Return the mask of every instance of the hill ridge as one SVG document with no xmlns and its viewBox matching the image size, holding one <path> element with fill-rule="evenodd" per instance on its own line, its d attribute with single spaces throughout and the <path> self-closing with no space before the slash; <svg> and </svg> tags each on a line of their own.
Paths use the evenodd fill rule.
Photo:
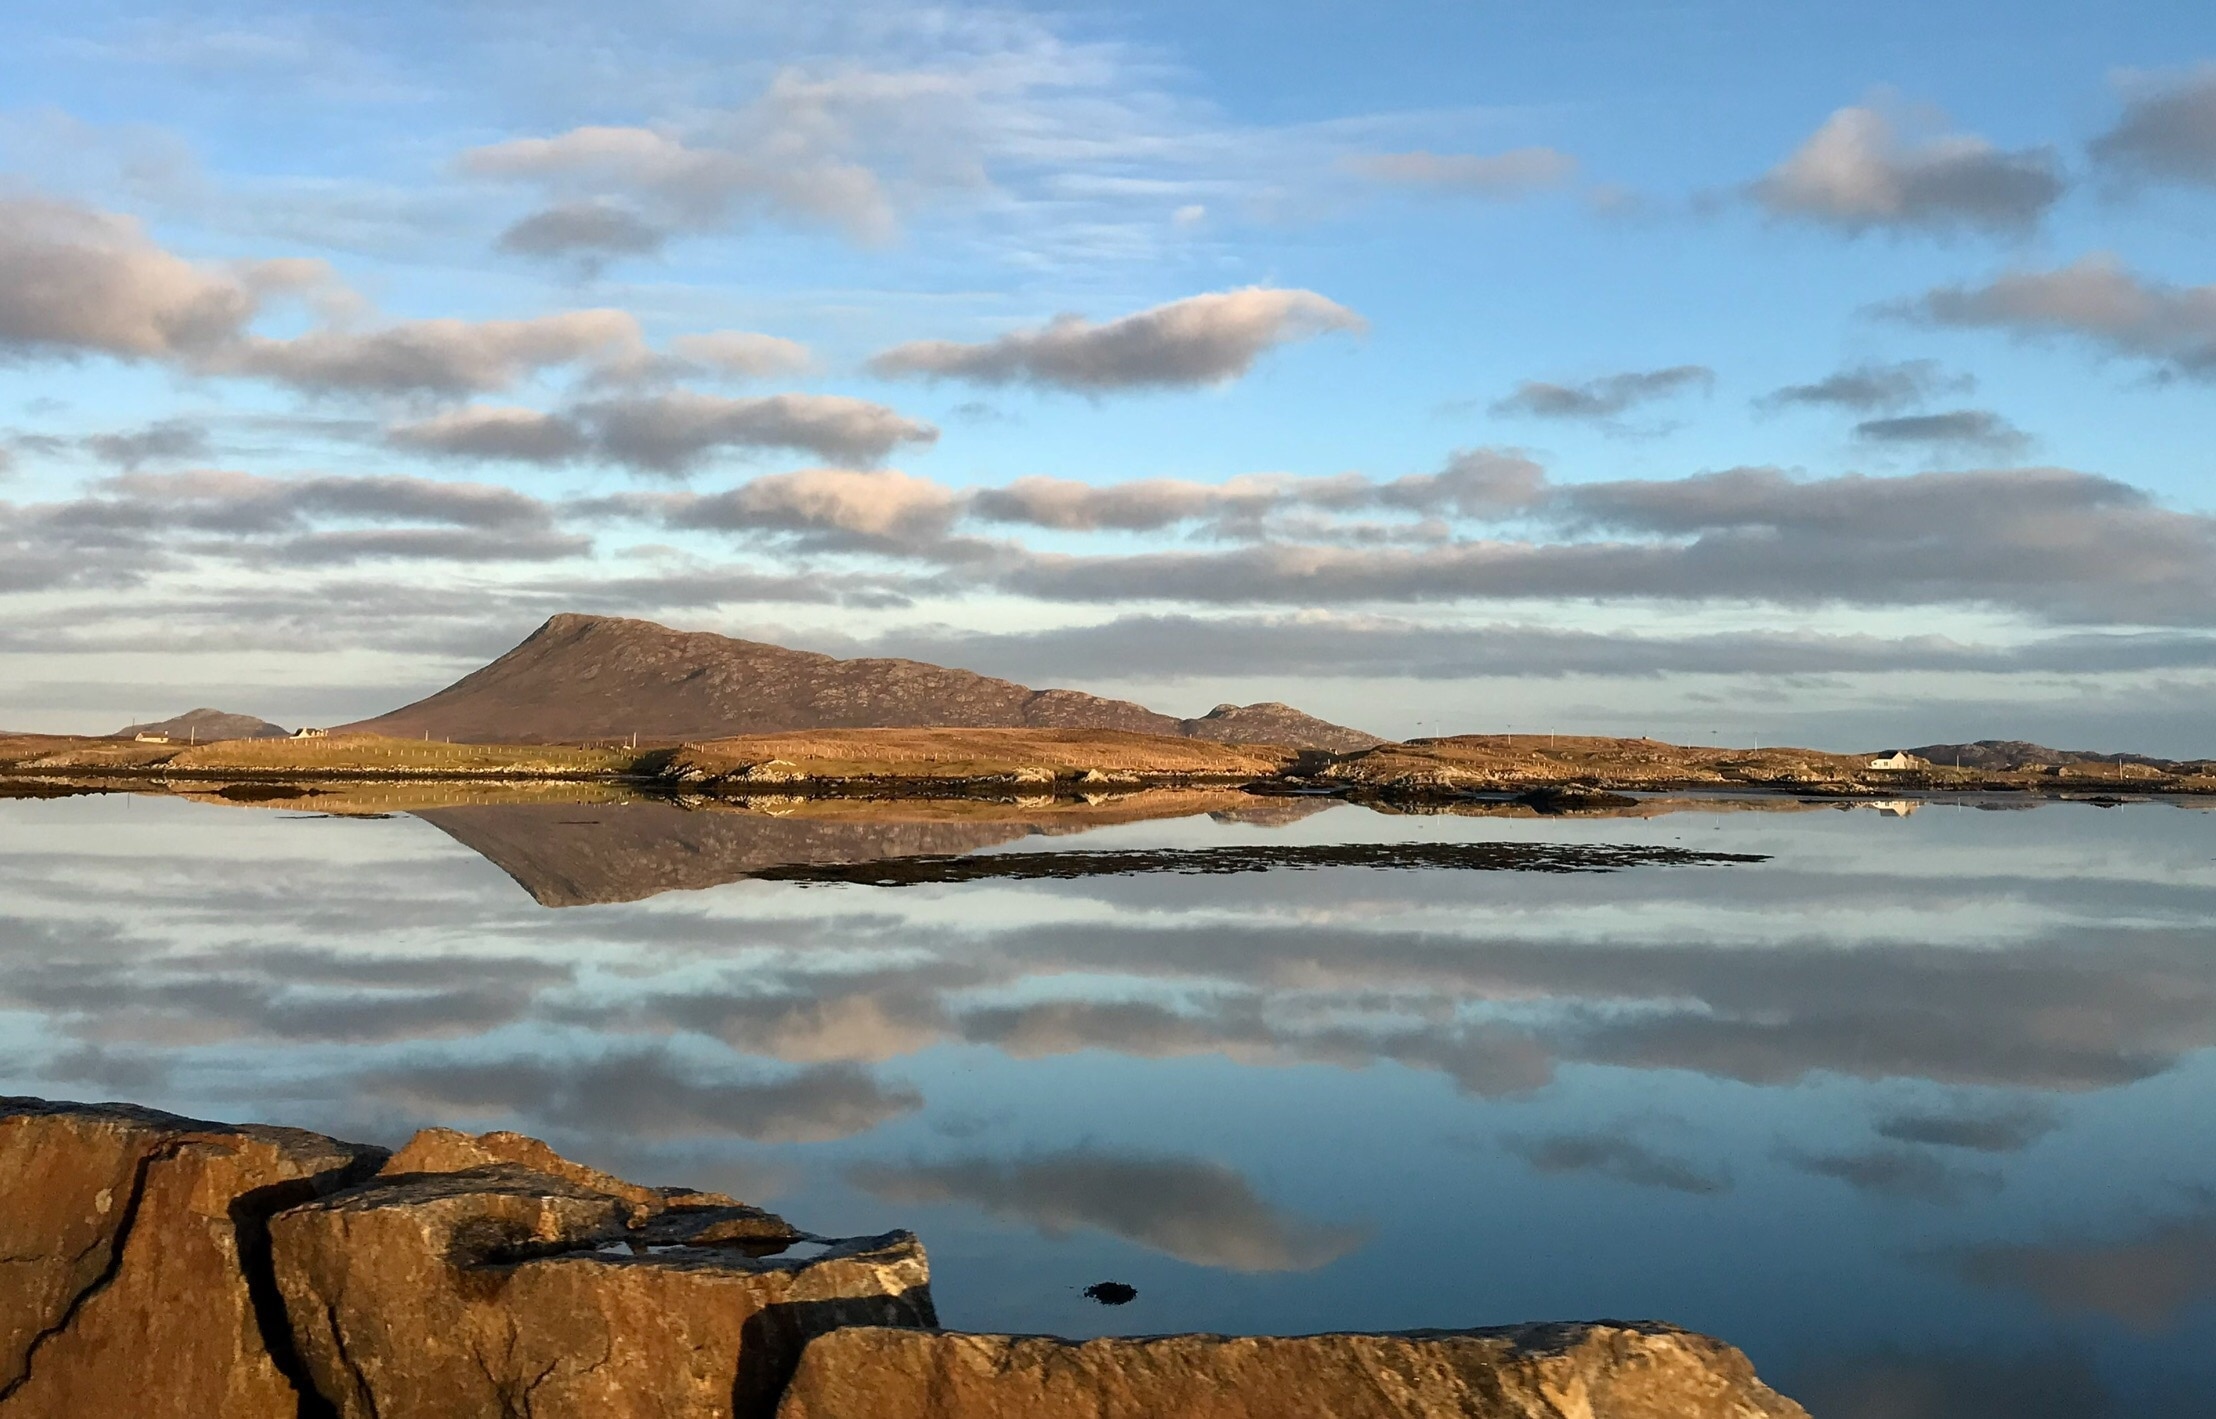
<svg viewBox="0 0 2216 1419">
<path fill-rule="evenodd" d="M 1182 721 L 1135 703 L 1064 688 L 1037 689 L 976 672 L 897 657 L 845 658 L 699 631 L 680 631 L 643 619 L 564 612 L 551 617 L 513 649 L 437 692 L 386 714 L 338 727 L 345 731 L 478 742 L 572 742 L 597 739 L 690 740 L 813 729 L 922 727 L 1112 729 L 1231 743 L 1271 743 L 1344 752 L 1383 742 L 1375 736 L 1322 721 L 1277 703 L 1218 707 L 1205 716 Z"/>
</svg>

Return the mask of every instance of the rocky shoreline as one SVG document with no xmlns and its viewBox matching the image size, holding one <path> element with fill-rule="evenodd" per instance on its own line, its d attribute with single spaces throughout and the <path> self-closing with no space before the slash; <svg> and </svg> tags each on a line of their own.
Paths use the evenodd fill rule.
<svg viewBox="0 0 2216 1419">
<path fill-rule="evenodd" d="M 1520 1419 L 1807 1419 L 1802 1408 L 1765 1387 L 1735 1348 L 1658 1322 L 1611 1322 L 1299 1337 L 1162 1336 L 1095 1340 L 957 1333 L 938 1328 L 924 1248 L 910 1232 L 827 1239 L 726 1195 L 636 1185 L 565 1159 L 523 1135 L 425 1130 L 396 1152 L 288 1128 L 201 1122 L 131 1105 L 0 1098 L 0 1414 L 15 1419 L 124 1415 L 164 1419 L 938 1419 L 972 1416 L 1247 1419 L 1307 1413 L 1366 1419 L 1453 1415 Z"/>
</svg>

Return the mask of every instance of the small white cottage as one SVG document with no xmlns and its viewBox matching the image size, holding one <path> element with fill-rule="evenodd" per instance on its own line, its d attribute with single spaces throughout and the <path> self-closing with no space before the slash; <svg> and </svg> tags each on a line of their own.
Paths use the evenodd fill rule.
<svg viewBox="0 0 2216 1419">
<path fill-rule="evenodd" d="M 1894 751 L 1887 755 L 1871 759 L 1866 767 L 1875 770 L 1907 770 L 1929 766 L 1926 761 L 1903 751 Z"/>
</svg>

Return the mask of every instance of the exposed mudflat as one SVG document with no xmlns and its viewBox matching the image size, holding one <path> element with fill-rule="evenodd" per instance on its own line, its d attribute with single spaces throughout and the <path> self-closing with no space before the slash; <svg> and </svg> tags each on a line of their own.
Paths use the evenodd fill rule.
<svg viewBox="0 0 2216 1419">
<path fill-rule="evenodd" d="M 1360 843 L 1238 846 L 1182 850 L 1155 849 L 917 856 L 863 863 L 786 864 L 752 873 L 758 880 L 896 886 L 996 880 L 1068 879 L 1101 876 L 1155 874 L 1212 875 L 1340 867 L 1398 870 L 1512 871 L 1556 873 L 1605 872 L 1644 866 L 1703 866 L 1766 861 L 1767 855 L 1699 852 L 1676 848 L 1600 844 L 1494 843 Z"/>
</svg>

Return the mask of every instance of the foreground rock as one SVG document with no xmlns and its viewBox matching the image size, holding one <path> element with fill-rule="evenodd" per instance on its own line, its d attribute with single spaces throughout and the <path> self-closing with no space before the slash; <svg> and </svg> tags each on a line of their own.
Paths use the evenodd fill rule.
<svg viewBox="0 0 2216 1419">
<path fill-rule="evenodd" d="M 275 1212 L 353 1183 L 374 1171 L 386 1153 L 295 1130 L 207 1123 L 124 1105 L 70 1105 L 0 1097 L 0 1409 L 11 1419 L 130 1416 L 134 1419 L 293 1419 L 299 1411 L 295 1360 L 268 1268 L 267 1223 Z"/>
<path fill-rule="evenodd" d="M 776 1419 L 1279 1419 L 1300 1414 L 1344 1419 L 1809 1419 L 1801 1407 L 1764 1386 L 1740 1351 L 1709 1338 L 1657 1324 L 1600 1322 L 1376 1335 L 1342 1334 L 1290 1338 L 1189 1335 L 1076 1342 L 1051 1337 L 979 1335 L 885 1329 L 847 1329 L 810 1341 Z"/>
<path fill-rule="evenodd" d="M 779 1256 L 797 1237 L 780 1219 L 708 1194 L 602 1190 L 586 1169 L 563 1176 L 508 1161 L 447 1173 L 399 1174 L 288 1212 L 272 1225 L 276 1278 L 307 1372 L 343 1419 L 529 1415 L 534 1419 L 655 1419 L 768 1416 L 805 1340 L 837 1325 L 935 1325 L 924 1251 L 907 1232 L 803 1248 L 814 1255 Z M 457 1134 L 402 1152 L 426 1159 L 545 1148 L 514 1135 L 456 1145 Z"/>
</svg>

